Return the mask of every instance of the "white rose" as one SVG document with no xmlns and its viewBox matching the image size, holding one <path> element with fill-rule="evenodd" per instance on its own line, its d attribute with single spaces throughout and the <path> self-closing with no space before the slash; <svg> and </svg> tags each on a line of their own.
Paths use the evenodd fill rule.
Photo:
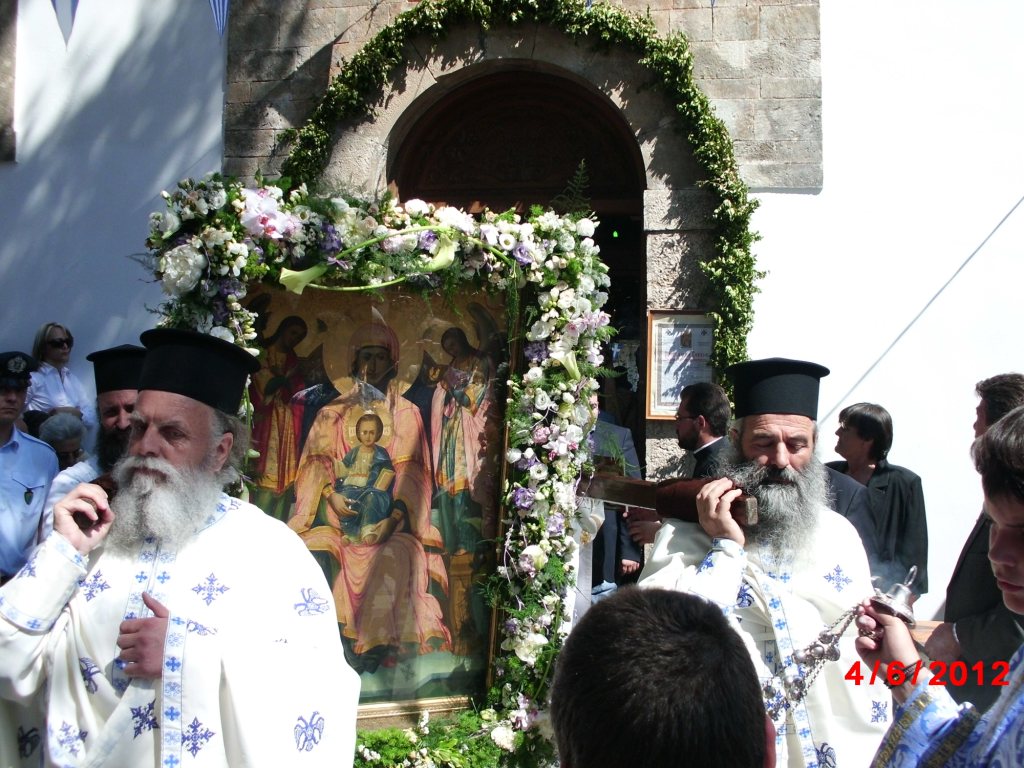
<svg viewBox="0 0 1024 768">
<path fill-rule="evenodd" d="M 164 254 L 159 261 L 159 269 L 161 273 L 162 285 L 164 292 L 172 296 L 181 297 L 193 290 L 198 283 L 207 264 L 205 256 L 190 245 L 182 245 L 174 248 Z"/>
<path fill-rule="evenodd" d="M 411 216 L 417 216 L 415 217 L 426 216 L 430 211 L 430 205 L 421 199 L 412 199 L 404 202 L 404 210 Z"/>
<path fill-rule="evenodd" d="M 547 478 L 548 474 L 548 468 L 542 463 L 538 463 L 531 466 L 529 472 L 530 478 L 535 481 L 541 482 Z"/>
<path fill-rule="evenodd" d="M 515 463 L 519 461 L 522 457 L 522 451 L 517 448 L 510 448 L 506 454 L 506 460 L 510 463 Z"/>
<path fill-rule="evenodd" d="M 536 410 L 541 411 L 547 410 L 551 407 L 552 403 L 551 399 L 547 392 L 543 390 L 538 390 L 534 398 L 534 406 Z"/>
<path fill-rule="evenodd" d="M 524 381 L 528 383 L 535 383 L 541 380 L 544 376 L 544 372 L 542 368 L 538 366 L 533 366 L 524 375 Z"/>
<path fill-rule="evenodd" d="M 585 238 L 593 237 L 596 227 L 595 223 L 589 218 L 582 218 L 576 224 L 576 231 L 579 236 Z"/>
</svg>

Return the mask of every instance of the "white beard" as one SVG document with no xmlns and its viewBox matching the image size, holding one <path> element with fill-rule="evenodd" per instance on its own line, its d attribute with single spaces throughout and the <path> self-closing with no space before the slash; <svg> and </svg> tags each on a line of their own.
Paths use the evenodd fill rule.
<svg viewBox="0 0 1024 768">
<path fill-rule="evenodd" d="M 146 539 L 155 539 L 161 546 L 178 548 L 190 539 L 202 526 L 218 502 L 222 489 L 222 484 L 216 473 L 202 467 L 179 469 L 161 459 L 129 456 L 120 460 L 113 469 L 113 475 L 118 484 L 118 491 L 111 505 L 115 517 L 105 543 L 112 549 L 127 552 L 133 551 Z M 163 478 L 147 472 L 137 472 L 141 467 L 161 473 Z"/>
<path fill-rule="evenodd" d="M 720 465 L 720 471 L 758 501 L 758 523 L 745 529 L 747 539 L 765 549 L 781 562 L 794 562 L 806 555 L 814 544 L 813 535 L 822 509 L 829 506 L 827 474 L 824 466 L 815 455 L 801 471 L 788 468 L 782 470 L 739 459 L 735 447 Z"/>
</svg>

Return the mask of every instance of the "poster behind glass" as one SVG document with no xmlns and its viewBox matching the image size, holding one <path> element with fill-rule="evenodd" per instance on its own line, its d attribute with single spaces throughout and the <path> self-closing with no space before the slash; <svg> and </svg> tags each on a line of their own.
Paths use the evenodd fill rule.
<svg viewBox="0 0 1024 768">
<path fill-rule="evenodd" d="M 251 380 L 254 448 L 260 453 L 250 472 L 252 501 L 297 531 L 331 583 L 346 656 L 362 679 L 361 703 L 385 703 L 477 694 L 485 685 L 491 616 L 482 591 L 494 567 L 504 402 L 495 395 L 495 375 L 506 345 L 504 300 L 482 292 L 464 292 L 450 304 L 390 290 L 383 299 L 362 294 L 307 290 L 302 296 L 265 289 L 249 298 L 249 307 L 260 312 L 261 369 Z"/>
<path fill-rule="evenodd" d="M 648 408 L 647 417 L 651 419 L 673 419 L 678 408 L 682 388 L 693 383 L 712 381 L 711 356 L 713 349 L 713 323 L 707 315 L 689 312 L 652 310 L 648 316 Z"/>
</svg>

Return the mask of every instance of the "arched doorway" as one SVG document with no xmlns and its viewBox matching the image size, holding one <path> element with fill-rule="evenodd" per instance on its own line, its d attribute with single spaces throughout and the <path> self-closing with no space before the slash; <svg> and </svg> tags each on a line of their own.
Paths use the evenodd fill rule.
<svg viewBox="0 0 1024 768">
<path fill-rule="evenodd" d="M 418 198 L 457 206 L 474 212 L 514 208 L 524 212 L 533 204 L 547 205 L 567 188 L 581 160 L 585 160 L 589 182 L 585 193 L 601 223 L 596 238 L 613 281 L 606 309 L 619 331 L 618 340 L 642 342 L 645 333 L 646 283 L 647 279 L 643 219 L 643 193 L 646 186 L 645 166 L 636 138 L 617 108 L 590 84 L 539 68 L 533 63 L 519 66 L 503 61 L 499 70 L 482 64 L 459 85 L 439 93 L 439 87 L 426 91 L 403 115 L 390 136 L 387 178 L 403 199 Z M 603 406 L 632 431 L 642 463 L 645 443 L 644 384 L 642 378 L 634 390 L 624 375 L 610 387 Z M 643 378 L 643 360 L 636 361 Z"/>
</svg>

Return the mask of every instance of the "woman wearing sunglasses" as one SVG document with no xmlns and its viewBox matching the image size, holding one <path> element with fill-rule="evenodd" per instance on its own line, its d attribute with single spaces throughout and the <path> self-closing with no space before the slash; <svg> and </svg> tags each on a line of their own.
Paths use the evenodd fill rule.
<svg viewBox="0 0 1024 768">
<path fill-rule="evenodd" d="M 82 419 L 87 428 L 92 429 L 97 423 L 95 408 L 88 399 L 81 383 L 68 367 L 74 339 L 67 327 L 54 322 L 48 322 L 41 326 L 36 334 L 31 354 L 41 363 L 39 369 L 31 374 L 31 383 L 27 392 L 25 411 L 26 422 L 31 426 L 33 413 L 44 419 L 57 413 L 68 412 Z"/>
</svg>

